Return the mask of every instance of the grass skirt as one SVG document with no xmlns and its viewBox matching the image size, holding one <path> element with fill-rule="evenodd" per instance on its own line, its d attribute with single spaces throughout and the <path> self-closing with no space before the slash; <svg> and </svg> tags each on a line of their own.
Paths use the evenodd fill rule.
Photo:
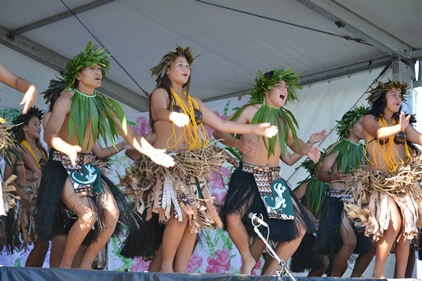
<svg viewBox="0 0 422 281">
<path fill-rule="evenodd" d="M 292 256 L 290 266 L 290 270 L 293 272 L 302 272 L 314 270 L 322 268 L 324 266 L 323 257 L 319 254 L 315 252 L 313 248 L 315 241 L 315 237 L 313 233 L 307 232 L 303 238 L 298 248 Z"/>
<path fill-rule="evenodd" d="M 270 230 L 269 239 L 274 242 L 286 242 L 291 241 L 300 236 L 299 226 L 304 227 L 310 233 L 314 232 L 314 225 L 311 219 L 289 187 L 288 189 L 289 193 L 293 200 L 294 212 L 295 220 L 270 219 L 260 195 L 253 173 L 244 172 L 240 166 L 232 175 L 229 185 L 229 188 L 222 207 L 220 211 L 220 216 L 223 222 L 224 228 L 227 231 L 227 224 L 225 218 L 227 214 L 241 214 L 242 221 L 246 228 L 250 237 L 257 237 L 253 225 L 249 216 L 250 213 L 262 214 L 264 220 L 268 225 Z M 267 227 L 262 226 L 257 227 L 264 237 L 267 237 L 268 233 Z"/>
<path fill-rule="evenodd" d="M 418 228 L 422 227 L 422 190 L 420 184 L 422 177 L 422 158 L 418 156 L 409 161 L 404 165 L 399 166 L 394 173 L 369 172 L 365 170 L 356 170 L 352 179 L 346 183 L 346 187 L 350 188 L 353 195 L 354 201 L 349 204 L 345 205 L 345 209 L 350 219 L 357 225 L 365 225 L 365 236 L 372 236 L 376 242 L 383 236 L 384 230 L 388 228 L 390 220 L 390 208 L 388 198 L 393 198 L 401 213 L 402 219 L 402 227 L 398 239 L 402 238 L 411 240 L 418 237 Z"/>
<path fill-rule="evenodd" d="M 226 159 L 223 153 L 214 151 L 214 147 L 210 145 L 203 149 L 176 152 L 171 154 L 176 163 L 175 167 L 167 168 L 158 165 L 143 154 L 132 166 L 132 175 L 126 174 L 126 178 L 122 181 L 127 187 L 125 192 L 131 195 L 135 204 L 134 208 L 140 213 L 142 218 L 138 221 L 140 228 L 129 232 L 127 238 L 123 244 L 120 253 L 129 259 L 139 255 L 145 259 L 152 259 L 161 244 L 165 225 L 169 219 L 173 218 L 182 221 L 184 211 L 188 216 L 191 233 L 197 233 L 206 227 L 211 229 L 223 227 L 208 189 L 206 180 L 211 174 L 212 169 L 216 169 L 223 165 Z"/>
<path fill-rule="evenodd" d="M 67 173 L 61 162 L 57 161 L 49 160 L 43 170 L 42 178 L 38 195 L 37 205 L 35 215 L 34 214 L 37 234 L 40 239 L 47 240 L 51 240 L 54 236 L 61 235 L 67 235 L 77 218 L 76 214 L 67 208 L 60 198 L 64 185 L 68 177 Z M 108 186 L 117 204 L 119 211 L 119 221 L 113 234 L 113 238 L 123 234 L 123 225 L 126 225 L 130 229 L 139 227 L 136 220 L 135 213 L 125 199 L 122 193 L 105 175 L 101 175 L 102 184 Z M 98 218 L 93 229 L 88 234 L 82 245 L 88 245 L 97 239 L 100 229 L 106 227 L 102 221 L 104 213 L 104 209 L 97 204 L 96 196 L 91 196 L 93 207 L 98 213 Z"/>
<path fill-rule="evenodd" d="M 323 255 L 334 256 L 338 253 L 342 246 L 342 240 L 340 234 L 340 227 L 342 227 L 342 218 L 347 215 L 344 210 L 344 204 L 342 199 L 347 200 L 349 199 L 342 197 L 342 198 L 330 196 L 325 197 L 322 207 L 318 230 L 314 247 L 315 251 Z M 351 221 L 348 221 L 353 228 L 357 241 L 354 251 L 355 254 L 360 254 L 371 249 L 371 240 L 367 237 L 364 236 L 362 232 L 358 232 L 356 228 L 353 225 Z"/>
</svg>

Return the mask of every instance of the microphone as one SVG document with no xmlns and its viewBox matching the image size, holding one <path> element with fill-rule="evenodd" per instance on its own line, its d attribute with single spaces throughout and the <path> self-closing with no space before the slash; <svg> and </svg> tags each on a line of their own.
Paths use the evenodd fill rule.
<svg viewBox="0 0 422 281">
<path fill-rule="evenodd" d="M 259 217 L 254 213 L 249 213 L 248 217 L 252 220 L 252 222 L 262 225 L 266 227 L 268 227 L 268 225 L 264 220 Z"/>
</svg>

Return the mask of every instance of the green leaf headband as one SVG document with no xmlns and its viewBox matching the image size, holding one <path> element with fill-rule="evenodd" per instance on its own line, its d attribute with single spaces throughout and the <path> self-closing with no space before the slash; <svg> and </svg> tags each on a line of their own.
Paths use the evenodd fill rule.
<svg viewBox="0 0 422 281">
<path fill-rule="evenodd" d="M 93 44 L 91 40 L 90 40 L 84 50 L 69 60 L 66 66 L 66 71 L 62 73 L 63 79 L 65 81 L 68 88 L 72 88 L 76 87 L 76 77 L 78 73 L 82 70 L 87 67 L 98 65 L 101 66 L 103 76 L 106 76 L 110 67 L 110 63 L 108 59 L 110 55 L 105 53 L 105 48 L 100 49 L 97 45 Z"/>
<path fill-rule="evenodd" d="M 151 76 L 157 76 L 156 80 L 157 84 L 158 85 L 162 78 L 166 73 L 167 70 L 172 62 L 179 56 L 184 56 L 189 64 L 191 66 L 194 60 L 193 54 L 190 47 L 183 48 L 179 46 L 178 45 L 175 52 L 169 52 L 168 54 L 164 55 L 162 59 L 159 64 L 154 67 L 150 69 L 151 73 Z"/>
<path fill-rule="evenodd" d="M 338 135 L 340 139 L 348 138 L 349 134 L 349 130 L 356 122 L 358 120 L 364 116 L 368 112 L 369 108 L 363 105 L 361 106 L 355 106 L 349 111 L 344 114 L 341 120 L 336 120 L 337 124 L 337 126 L 336 130 Z"/>
<path fill-rule="evenodd" d="M 263 102 L 266 93 L 277 83 L 282 80 L 285 81 L 288 86 L 288 91 L 287 102 L 291 101 L 298 100 L 296 93 L 295 94 L 296 89 L 302 89 L 303 87 L 299 85 L 300 81 L 298 74 L 294 73 L 291 68 L 285 69 L 281 68 L 263 74 L 259 71 L 255 72 L 258 76 L 255 80 L 255 86 L 250 92 L 251 97 L 250 100 L 252 102 Z"/>
<path fill-rule="evenodd" d="M 378 85 L 374 88 L 371 87 L 369 91 L 369 96 L 367 97 L 368 103 L 369 101 L 372 105 L 384 92 L 386 92 L 392 89 L 399 89 L 401 93 L 402 99 L 402 100 L 406 102 L 405 95 L 408 89 L 408 84 L 404 82 L 397 81 L 393 81 L 389 79 L 387 83 L 378 82 Z"/>
</svg>

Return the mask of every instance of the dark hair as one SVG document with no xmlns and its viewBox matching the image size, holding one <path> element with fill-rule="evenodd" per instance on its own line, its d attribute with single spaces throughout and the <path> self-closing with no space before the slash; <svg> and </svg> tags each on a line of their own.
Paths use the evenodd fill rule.
<svg viewBox="0 0 422 281">
<path fill-rule="evenodd" d="M 172 97 L 170 88 L 172 87 L 172 83 L 170 79 L 166 73 L 165 73 L 161 79 L 160 78 L 159 82 L 154 90 L 157 89 L 161 88 L 165 90 L 166 90 L 170 102 L 169 103 L 166 109 L 170 109 L 173 103 L 173 99 Z M 155 133 L 154 124 L 155 122 L 152 117 L 151 108 L 151 102 L 153 91 L 149 98 L 148 102 L 149 106 L 149 116 L 150 126 L 153 133 Z M 187 94 L 189 94 L 191 75 L 190 75 L 187 82 L 183 85 L 183 89 L 185 90 Z"/>
<path fill-rule="evenodd" d="M 367 114 L 371 114 L 375 116 L 375 118 L 377 121 L 384 116 L 384 110 L 387 104 L 386 93 L 386 91 L 385 91 L 372 103 L 372 107 L 370 109 Z M 397 121 L 399 121 L 399 117 L 402 107 L 401 105 L 399 111 L 393 114 L 393 119 Z"/>
<path fill-rule="evenodd" d="M 27 126 L 32 118 L 35 117 L 41 122 L 42 117 L 43 116 L 38 114 L 38 111 L 37 114 L 31 114 L 27 117 L 23 119 L 22 117 L 20 120 L 16 119 L 14 120 L 20 122 L 20 125 L 15 126 L 12 130 L 14 135 L 14 137 L 18 143 L 21 143 L 24 139 L 25 141 L 25 133 L 23 129 L 24 126 Z M 45 149 L 41 144 L 39 138 L 35 140 L 36 146 L 41 150 L 47 155 L 47 153 Z"/>
</svg>

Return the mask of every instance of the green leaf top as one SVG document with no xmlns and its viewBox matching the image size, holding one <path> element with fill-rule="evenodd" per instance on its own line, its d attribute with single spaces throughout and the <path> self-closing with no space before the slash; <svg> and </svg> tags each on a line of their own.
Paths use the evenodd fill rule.
<svg viewBox="0 0 422 281">
<path fill-rule="evenodd" d="M 68 133 L 70 141 L 73 135 L 73 132 L 76 131 L 78 141 L 78 145 L 83 146 L 83 143 L 86 136 L 86 129 L 89 122 L 91 125 L 91 129 L 90 133 L 92 137 L 87 144 L 89 148 L 91 139 L 96 141 L 100 135 L 106 145 L 107 145 L 107 139 L 111 140 L 113 147 L 115 144 L 115 139 L 119 134 L 118 127 L 114 121 L 114 116 L 117 116 L 126 134 L 127 131 L 127 124 L 125 115 L 123 110 L 119 103 L 111 99 L 106 97 L 101 93 L 96 91 L 94 95 L 88 96 L 75 89 L 69 89 L 69 91 L 73 90 L 75 93 L 72 99 L 71 112 L 69 120 L 69 129 Z"/>
</svg>

